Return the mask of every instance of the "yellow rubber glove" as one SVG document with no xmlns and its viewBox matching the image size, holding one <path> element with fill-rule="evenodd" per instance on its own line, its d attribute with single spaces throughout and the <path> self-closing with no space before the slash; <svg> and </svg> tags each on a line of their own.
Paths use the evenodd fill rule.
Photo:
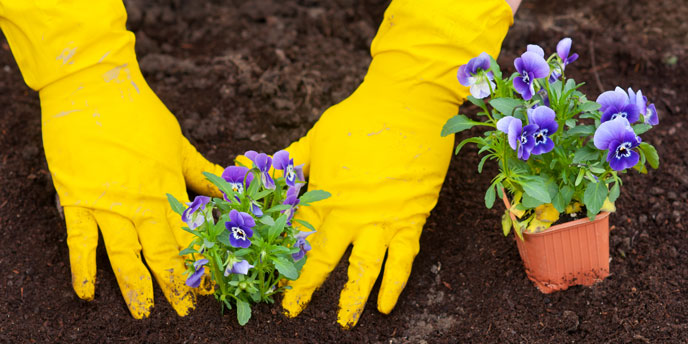
<svg viewBox="0 0 688 344">
<path fill-rule="evenodd" d="M 134 34 L 125 30 L 126 14 L 122 2 L 117 0 L 85 1 L 4 1 L 0 3 L 0 24 L 27 84 L 39 92 L 42 111 L 42 133 L 47 162 L 66 217 L 73 287 L 79 298 L 93 300 L 96 271 L 96 250 L 99 226 L 126 305 L 136 319 L 148 316 L 153 305 L 153 291 L 151 275 L 140 259 L 141 252 L 166 297 L 178 314 L 185 315 L 194 307 L 195 293 L 185 285 L 184 260 L 177 253 L 191 241 L 190 234 L 181 230 L 182 221 L 167 205 L 166 192 L 187 202 L 186 184 L 201 193 L 216 193 L 200 173 L 206 170 L 219 175 L 223 169 L 204 159 L 182 135 L 178 122 L 147 85 L 140 72 L 134 51 Z"/>
<path fill-rule="evenodd" d="M 378 310 L 383 313 L 391 312 L 408 279 L 414 259 L 419 250 L 419 238 L 425 221 L 436 202 L 448 168 L 454 142 L 453 137 L 440 137 L 441 128 L 450 117 L 456 115 L 459 105 L 468 94 L 468 90 L 459 84 L 456 76 L 458 67 L 483 52 L 497 57 L 503 39 L 512 21 L 512 11 L 504 0 L 473 1 L 457 0 L 395 1 L 389 6 L 371 48 L 373 59 L 364 81 L 349 98 L 327 110 L 304 138 L 287 148 L 297 165 L 304 164 L 304 171 L 309 177 L 309 188 L 325 190 L 332 194 L 331 198 L 299 210 L 297 216 L 313 224 L 319 232 L 309 238 L 312 247 L 300 278 L 290 284 L 293 289 L 286 291 L 282 304 L 289 316 L 297 316 L 310 300 L 314 290 L 319 287 L 339 261 L 349 245 L 353 244 L 348 273 L 348 281 L 340 296 L 338 321 L 345 329 L 354 326 L 358 321 L 387 254 L 384 275 L 377 301 Z"/>
</svg>

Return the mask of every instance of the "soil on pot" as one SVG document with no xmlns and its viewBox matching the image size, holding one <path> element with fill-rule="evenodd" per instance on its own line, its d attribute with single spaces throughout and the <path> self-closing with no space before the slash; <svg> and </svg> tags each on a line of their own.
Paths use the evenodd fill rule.
<svg viewBox="0 0 688 344">
<path fill-rule="evenodd" d="M 389 316 L 376 312 L 376 286 L 356 329 L 341 331 L 336 324 L 337 298 L 346 278 L 347 256 L 341 262 L 301 316 L 291 320 L 282 316 L 279 304 L 257 306 L 248 325 L 240 328 L 233 314 L 220 315 L 220 305 L 211 297 L 201 297 L 194 313 L 184 318 L 178 317 L 156 289 L 156 307 L 148 320 L 133 320 L 128 313 L 101 242 L 99 249 L 96 296 L 93 302 L 80 301 L 71 289 L 65 226 L 55 206 L 54 195 L 41 145 L 38 95 L 25 86 L 5 40 L 0 38 L 0 225 L 0 342 L 275 342 L 418 342 L 447 343 L 578 342 L 669 343 L 688 342 L 688 227 L 688 142 L 683 131 L 688 129 L 688 68 L 685 62 L 688 57 L 688 7 L 683 2 L 666 0 L 525 1 L 503 46 L 499 62 L 513 72 L 512 60 L 523 52 L 527 43 L 535 43 L 552 52 L 560 38 L 570 36 L 581 58 L 566 69 L 578 81 L 588 81 L 583 90 L 594 99 L 600 92 L 617 86 L 639 88 L 658 106 L 661 124 L 642 138 L 656 146 L 662 161 L 660 169 L 642 177 L 633 171 L 623 176 L 625 184 L 615 212 L 611 217 L 611 277 L 591 287 L 578 287 L 548 295 L 540 294 L 526 277 L 513 240 L 502 236 L 499 220 L 504 208 L 485 209 L 481 198 L 496 167 L 487 165 L 484 174 L 477 174 L 477 150 L 472 146 L 453 159 L 437 206 L 428 220 L 410 279 L 394 311 Z M 141 67 L 150 85 L 178 118 L 185 134 L 205 156 L 221 164 L 231 164 L 233 156 L 248 149 L 273 152 L 304 134 L 326 108 L 346 97 L 361 82 L 370 59 L 368 48 L 388 1 L 354 1 L 275 0 L 231 1 L 128 0 L 129 26 L 136 34 Z"/>
</svg>

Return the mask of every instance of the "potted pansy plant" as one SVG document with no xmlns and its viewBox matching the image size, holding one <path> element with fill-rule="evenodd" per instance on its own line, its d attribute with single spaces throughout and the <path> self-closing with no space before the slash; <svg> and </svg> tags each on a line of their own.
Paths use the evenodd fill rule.
<svg viewBox="0 0 688 344">
<path fill-rule="evenodd" d="M 495 60 L 484 52 L 458 68 L 458 82 L 470 88 L 469 101 L 480 108 L 476 119 L 460 114 L 447 121 L 441 134 L 445 136 L 477 126 L 488 128 L 481 135 L 464 139 L 456 148 L 456 154 L 468 143 L 475 143 L 483 156 L 477 168 L 481 173 L 486 160 L 496 160 L 499 170 L 487 189 L 484 199 L 487 207 L 491 208 L 497 198 L 502 198 L 507 208 L 502 218 L 502 229 L 506 236 L 513 230 L 517 237 L 517 244 L 528 276 L 540 290 L 547 293 L 578 284 L 589 285 L 609 275 L 609 232 L 608 217 L 621 190 L 623 174 L 630 170 L 646 173 L 646 163 L 656 169 L 660 163 L 656 149 L 639 136 L 659 123 L 656 107 L 638 90 L 617 88 L 600 94 L 594 102 L 579 90 L 582 85 L 565 75 L 566 67 L 579 57 L 571 53 L 571 38 L 564 38 L 558 43 L 556 53 L 546 57 L 543 48 L 529 44 L 526 51 L 514 61 L 516 73 L 504 75 Z"/>
<path fill-rule="evenodd" d="M 251 304 L 259 302 L 273 303 L 273 296 L 285 288 L 279 281 L 297 279 L 306 260 L 306 253 L 311 248 L 307 238 L 315 230 L 311 224 L 293 217 L 297 208 L 330 197 L 329 193 L 319 190 L 311 190 L 300 195 L 300 190 L 305 183 L 301 168 L 294 164 L 287 151 L 278 151 L 271 157 L 264 153 L 249 151 L 243 155 L 251 161 L 252 166 L 228 166 L 220 176 L 205 172 L 205 177 L 222 191 L 223 198 L 196 196 L 193 202 L 183 205 L 171 195 L 167 195 L 173 210 L 179 214 L 186 225 L 183 229 L 193 234 L 195 239 L 179 253 L 186 258 L 188 268 L 186 285 L 196 288 L 200 286 L 205 275 L 214 283 L 214 297 L 222 303 L 222 309 L 236 309 L 238 322 L 243 326 L 251 318 Z M 301 225 L 298 230 L 294 224 Z"/>
</svg>

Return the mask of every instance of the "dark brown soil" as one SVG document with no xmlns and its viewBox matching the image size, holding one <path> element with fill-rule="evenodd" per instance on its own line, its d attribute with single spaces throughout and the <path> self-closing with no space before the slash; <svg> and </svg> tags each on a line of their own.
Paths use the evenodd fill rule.
<svg viewBox="0 0 688 344">
<path fill-rule="evenodd" d="M 478 175 L 476 149 L 469 149 L 453 161 L 437 206 L 427 224 L 409 282 L 395 310 L 388 316 L 376 311 L 377 286 L 357 327 L 350 331 L 340 330 L 335 321 L 338 294 L 347 276 L 345 258 L 302 315 L 292 321 L 282 316 L 280 305 L 258 305 L 248 326 L 239 327 L 233 315 L 220 316 L 220 305 L 211 297 L 201 297 L 196 310 L 189 317 L 179 318 L 156 290 L 156 306 L 149 320 L 132 320 L 122 299 L 104 249 L 99 248 L 96 298 L 91 302 L 80 301 L 71 289 L 65 226 L 58 213 L 41 143 L 38 95 L 25 86 L 4 39 L 0 40 L 0 233 L 0 342 L 276 342 L 293 342 L 480 343 L 553 342 L 688 343 L 688 141 L 683 130 L 688 129 L 688 22 L 688 7 L 683 1 L 657 0 L 525 1 L 505 42 L 499 62 L 513 70 L 511 61 L 524 50 L 527 43 L 537 43 L 551 52 L 560 38 L 570 35 L 581 58 L 567 69 L 568 75 L 588 82 L 584 90 L 594 99 L 604 89 L 616 86 L 641 88 L 660 110 L 661 125 L 643 137 L 657 147 L 663 164 L 644 177 L 634 172 L 624 176 L 625 185 L 611 221 L 611 276 L 594 287 L 578 287 L 548 295 L 540 294 L 526 277 L 512 238 L 502 237 L 499 221 L 502 207 L 486 210 L 481 199 L 495 166 Z M 148 82 L 179 119 L 185 133 L 205 156 L 219 163 L 230 164 L 234 155 L 250 149 L 272 152 L 304 134 L 325 109 L 346 97 L 361 81 L 370 60 L 368 47 L 386 6 L 386 0 L 354 1 L 274 0 L 234 1 L 128 0 L 130 28 L 137 33 L 140 62 Z"/>
</svg>

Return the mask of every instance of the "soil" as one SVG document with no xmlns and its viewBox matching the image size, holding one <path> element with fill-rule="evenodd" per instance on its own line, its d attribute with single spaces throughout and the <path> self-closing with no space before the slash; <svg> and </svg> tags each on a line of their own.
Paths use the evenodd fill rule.
<svg viewBox="0 0 688 344">
<path fill-rule="evenodd" d="M 80 301 L 71 288 L 65 225 L 55 205 L 55 195 L 41 146 L 40 107 L 37 94 L 25 86 L 4 38 L 0 52 L 0 219 L 0 342 L 275 342 L 314 342 L 547 343 L 556 342 L 671 343 L 688 342 L 688 145 L 683 129 L 688 129 L 688 21 L 688 7 L 683 1 L 659 0 L 525 1 L 505 41 L 499 63 L 513 71 L 512 61 L 532 42 L 552 52 L 560 38 L 570 36 L 581 58 L 566 69 L 569 76 L 588 81 L 583 90 L 594 99 L 600 92 L 617 86 L 639 88 L 658 106 L 661 124 L 642 138 L 658 147 L 661 168 L 642 176 L 634 171 L 623 176 L 625 184 L 611 220 L 611 277 L 591 287 L 578 287 L 548 295 L 541 294 L 526 277 L 512 237 L 504 238 L 500 227 L 501 206 L 486 210 L 481 199 L 496 166 L 488 166 L 483 174 L 476 173 L 477 151 L 471 147 L 453 160 L 438 203 L 427 224 L 408 284 L 392 314 L 386 316 L 376 311 L 377 285 L 356 328 L 343 331 L 336 324 L 337 298 L 346 278 L 346 256 L 301 315 L 293 320 L 283 317 L 279 304 L 257 306 L 248 325 L 239 327 L 233 314 L 220 316 L 220 305 L 211 297 L 201 297 L 193 314 L 179 318 L 156 289 L 156 307 L 148 320 L 133 320 L 126 309 L 102 244 L 99 248 L 96 297 L 92 302 Z M 355 1 L 276 0 L 234 1 L 128 0 L 129 26 L 136 34 L 139 59 L 149 84 L 178 118 L 186 135 L 207 158 L 226 165 L 235 155 L 249 149 L 272 152 L 304 134 L 327 107 L 345 98 L 361 82 L 370 61 L 368 48 L 388 2 L 383 0 Z"/>
</svg>

